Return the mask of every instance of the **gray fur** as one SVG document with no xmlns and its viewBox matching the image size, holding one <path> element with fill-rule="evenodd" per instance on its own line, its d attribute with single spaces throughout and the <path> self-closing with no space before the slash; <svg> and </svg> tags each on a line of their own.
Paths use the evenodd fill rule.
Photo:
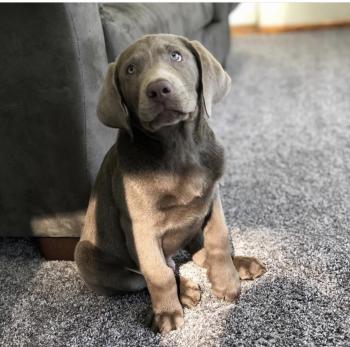
<svg viewBox="0 0 350 347">
<path fill-rule="evenodd" d="M 207 117 L 211 112 L 211 105 L 225 96 L 230 87 L 230 79 L 219 63 L 201 44 L 174 35 L 150 35 L 142 38 L 125 50 L 109 68 L 101 93 L 98 109 L 99 118 L 107 125 L 117 127 L 121 129 L 116 143 L 106 155 L 92 192 L 81 239 L 76 249 L 75 258 L 81 275 L 89 287 L 102 295 L 112 295 L 122 291 L 135 291 L 147 287 L 151 297 L 154 316 L 152 325 L 154 329 L 164 333 L 183 325 L 183 312 L 181 304 L 191 307 L 197 304 L 200 298 L 199 286 L 180 276 L 177 286 L 171 258 L 179 249 L 187 247 L 196 263 L 207 268 L 214 295 L 229 301 L 236 299 L 240 291 L 240 278 L 250 279 L 261 275 L 266 270 L 255 258 L 232 257 L 227 229 L 221 205 L 218 184 L 224 168 L 224 152 L 208 124 Z M 147 95 L 150 84 L 158 81 L 165 82 L 171 92 L 159 102 Z M 183 57 L 181 61 L 173 61 L 171 55 L 175 51 Z"/>
</svg>

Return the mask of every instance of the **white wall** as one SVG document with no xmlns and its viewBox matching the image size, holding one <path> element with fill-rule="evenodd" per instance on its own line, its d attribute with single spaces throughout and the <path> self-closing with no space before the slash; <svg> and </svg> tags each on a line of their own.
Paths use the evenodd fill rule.
<svg viewBox="0 0 350 347">
<path fill-rule="evenodd" d="M 282 26 L 329 23 L 330 22 L 335 22 L 350 21 L 350 3 L 242 3 L 230 14 L 230 24 L 234 26 L 249 25 L 254 25 L 262 27 Z"/>
<path fill-rule="evenodd" d="M 234 11 L 230 13 L 229 19 L 230 25 L 256 25 L 258 21 L 258 11 L 259 7 L 257 3 L 242 3 L 237 6 Z"/>
</svg>

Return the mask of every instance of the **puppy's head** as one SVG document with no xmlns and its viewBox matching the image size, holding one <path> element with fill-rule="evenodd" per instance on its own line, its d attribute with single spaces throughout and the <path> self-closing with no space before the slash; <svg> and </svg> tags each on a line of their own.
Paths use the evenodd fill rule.
<svg viewBox="0 0 350 347">
<path fill-rule="evenodd" d="M 220 64 L 203 45 L 196 41 L 190 41 L 183 37 L 163 34 L 145 36 L 127 48 L 115 61 L 109 65 L 98 103 L 97 113 L 100 120 L 108 126 L 125 129 L 131 131 L 131 118 L 135 119 L 146 131 L 155 132 L 164 127 L 169 127 L 179 123 L 191 120 L 198 114 L 197 110 L 205 110 L 208 115 L 211 111 L 212 104 L 217 102 L 229 92 L 231 82 L 229 77 Z"/>
</svg>

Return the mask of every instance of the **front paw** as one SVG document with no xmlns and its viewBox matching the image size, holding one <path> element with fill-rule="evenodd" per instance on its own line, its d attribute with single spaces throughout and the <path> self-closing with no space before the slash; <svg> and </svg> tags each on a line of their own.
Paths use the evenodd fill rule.
<svg viewBox="0 0 350 347">
<path fill-rule="evenodd" d="M 238 273 L 232 264 L 227 266 L 224 268 L 216 268 L 209 269 L 208 274 L 208 278 L 212 285 L 212 293 L 219 298 L 229 302 L 235 301 L 239 296 L 241 287 L 240 285 L 240 281 Z"/>
<path fill-rule="evenodd" d="M 151 327 L 154 332 L 160 332 L 161 334 L 165 334 L 173 330 L 180 328 L 184 323 L 183 313 L 182 309 L 180 310 L 169 311 L 165 311 L 158 313 L 154 313 L 152 321 L 152 325 Z"/>
<path fill-rule="evenodd" d="M 243 280 L 252 280 L 257 278 L 261 276 L 267 271 L 264 265 L 263 265 L 254 257 L 239 256 L 235 256 L 234 258 L 233 256 L 233 262 L 236 268 L 239 273 L 240 278 Z"/>
<path fill-rule="evenodd" d="M 179 281 L 179 299 L 182 305 L 189 308 L 192 308 L 198 304 L 200 300 L 201 296 L 200 288 L 199 288 L 198 284 L 195 283 L 188 279 L 184 277 L 180 276 Z"/>
</svg>

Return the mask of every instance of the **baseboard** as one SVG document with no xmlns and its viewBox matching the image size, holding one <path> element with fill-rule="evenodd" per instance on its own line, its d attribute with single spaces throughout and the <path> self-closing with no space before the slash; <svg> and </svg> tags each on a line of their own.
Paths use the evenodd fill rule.
<svg viewBox="0 0 350 347">
<path fill-rule="evenodd" d="M 230 26 L 230 32 L 231 36 L 240 36 L 252 34 L 278 34 L 287 32 L 300 31 L 317 30 L 334 28 L 345 27 L 350 27 L 350 21 L 339 21 L 335 22 L 326 22 L 314 24 L 287 25 L 281 26 L 266 26 L 262 27 L 254 25 Z"/>
</svg>

